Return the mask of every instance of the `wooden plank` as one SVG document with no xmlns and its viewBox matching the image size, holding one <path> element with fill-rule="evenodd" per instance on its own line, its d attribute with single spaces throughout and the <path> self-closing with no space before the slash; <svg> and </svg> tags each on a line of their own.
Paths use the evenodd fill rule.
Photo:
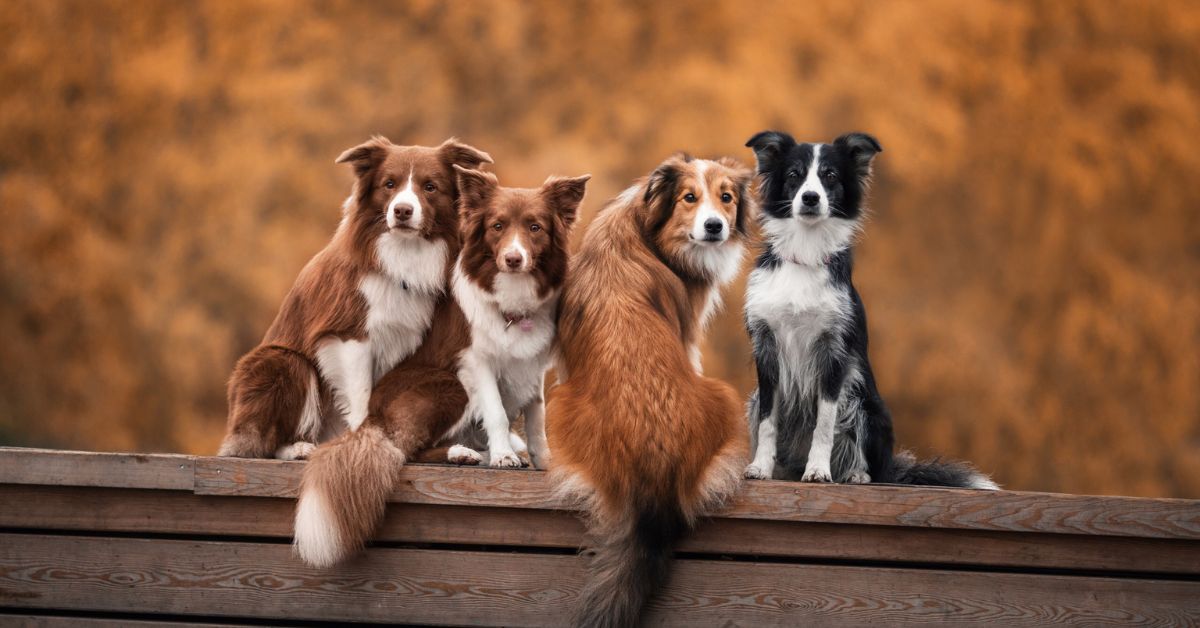
<svg viewBox="0 0 1200 628">
<path fill-rule="evenodd" d="M 744 519 L 718 519 L 706 522 L 679 547 L 681 552 L 805 559 L 828 559 L 865 561 L 1178 574 L 1200 574 L 1200 544 L 1191 541 L 1074 535 L 1037 535 L 968 530 L 780 522 Z M 201 496 L 183 493 L 143 490 L 0 485 L 0 528 L 288 538 L 292 535 L 294 500 L 276 498 Z M 376 540 L 386 542 L 576 548 L 584 544 L 582 526 L 574 514 L 562 511 L 407 504 L 391 504 Z"/>
<path fill-rule="evenodd" d="M 721 513 L 721 517 L 803 522 L 919 527 L 1157 538 L 1200 539 L 1200 500 L 1086 496 L 1005 491 L 985 491 L 933 488 L 812 484 L 772 481 L 747 482 L 733 507 Z M 448 467 L 435 465 L 408 465 L 401 471 L 402 483 L 392 500 L 410 503 L 552 509 L 563 509 L 567 505 L 558 498 L 545 473 L 535 471 Z M 303 463 L 220 458 L 196 459 L 196 492 L 203 494 L 295 497 Z"/>
<path fill-rule="evenodd" d="M 369 621 L 442 624 L 563 626 L 584 577 L 584 561 L 574 556 L 440 551 L 378 548 L 336 570 L 318 571 L 302 566 L 286 545 L 0 534 L 0 604 L 20 608 L 46 607 L 92 611 L 158 613 L 292 620 Z M 666 591 L 654 603 L 647 624 L 659 626 L 891 625 L 910 622 L 1019 625 L 1120 623 L 1168 626 L 1190 625 L 1200 620 L 1199 582 L 714 561 L 678 560 Z"/>
<path fill-rule="evenodd" d="M 193 622 L 138 619 L 117 619 L 75 616 L 29 615 L 20 615 L 0 614 L 0 626 L 11 628 L 172 628 L 239 628 L 248 624 L 222 623 L 199 623 Z"/>
<path fill-rule="evenodd" d="M 0 484 L 21 484 L 138 488 L 151 489 L 193 490 L 193 460 L 191 456 L 164 454 L 129 454 L 62 451 L 22 448 L 0 447 Z"/>
</svg>

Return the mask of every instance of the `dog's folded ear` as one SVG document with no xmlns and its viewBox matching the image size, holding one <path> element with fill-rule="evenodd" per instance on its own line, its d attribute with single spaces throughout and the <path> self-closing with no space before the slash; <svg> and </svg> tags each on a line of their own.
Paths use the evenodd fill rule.
<svg viewBox="0 0 1200 628">
<path fill-rule="evenodd" d="M 483 208 L 500 183 L 494 174 L 477 170 L 464 168 L 454 163 L 453 168 L 456 174 L 459 197 L 459 213 L 465 215 Z"/>
<path fill-rule="evenodd" d="M 851 156 L 854 161 L 857 173 L 859 177 L 869 176 L 872 161 L 875 155 L 883 150 L 878 141 L 872 136 L 865 133 L 856 132 L 846 134 L 839 137 L 834 141 L 834 145 Z"/>
<path fill-rule="evenodd" d="M 456 165 L 466 169 L 478 169 L 483 163 L 493 163 L 491 156 L 485 152 L 459 141 L 455 138 L 449 138 L 438 147 L 439 154 L 444 163 L 452 166 Z"/>
<path fill-rule="evenodd" d="M 691 159 L 685 154 L 677 154 L 667 159 L 656 168 L 647 179 L 643 202 L 644 206 L 638 216 L 643 234 L 655 233 L 670 218 L 682 165 Z"/>
<path fill-rule="evenodd" d="M 794 138 L 786 133 L 775 131 L 762 131 L 750 138 L 745 145 L 755 152 L 758 174 L 765 174 L 774 168 L 777 159 L 796 144 Z"/>
<path fill-rule="evenodd" d="M 354 169 L 356 176 L 361 177 L 375 168 L 383 161 L 393 144 L 385 137 L 376 135 L 366 142 L 345 151 L 334 161 L 338 164 L 350 163 Z"/>
<path fill-rule="evenodd" d="M 547 203 L 564 222 L 566 227 L 572 225 L 576 218 L 578 210 L 586 191 L 586 184 L 591 178 L 591 174 L 573 178 L 551 176 L 542 184 L 541 193 Z"/>
</svg>

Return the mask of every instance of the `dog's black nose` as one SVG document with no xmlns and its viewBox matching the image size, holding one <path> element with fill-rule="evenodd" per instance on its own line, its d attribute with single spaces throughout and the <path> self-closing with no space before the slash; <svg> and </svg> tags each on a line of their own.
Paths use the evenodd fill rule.
<svg viewBox="0 0 1200 628">
<path fill-rule="evenodd" d="M 398 221 L 407 221 L 412 217 L 414 210 L 413 206 L 409 204 L 400 204 L 395 207 L 395 216 Z"/>
<path fill-rule="evenodd" d="M 720 219 L 714 218 L 708 218 L 704 224 L 704 229 L 707 234 L 713 235 L 720 234 L 724 228 L 724 223 Z"/>
<path fill-rule="evenodd" d="M 821 199 L 818 193 L 809 191 L 802 194 L 801 199 L 803 205 L 810 207 L 816 207 Z"/>
</svg>

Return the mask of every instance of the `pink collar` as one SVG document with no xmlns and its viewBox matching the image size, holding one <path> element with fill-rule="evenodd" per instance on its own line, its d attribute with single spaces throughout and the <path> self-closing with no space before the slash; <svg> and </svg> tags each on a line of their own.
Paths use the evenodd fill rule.
<svg viewBox="0 0 1200 628">
<path fill-rule="evenodd" d="M 521 330 L 527 332 L 532 331 L 534 324 L 533 319 L 528 315 L 521 313 L 515 313 L 501 312 L 506 322 L 505 329 L 509 329 L 515 322 Z"/>
</svg>

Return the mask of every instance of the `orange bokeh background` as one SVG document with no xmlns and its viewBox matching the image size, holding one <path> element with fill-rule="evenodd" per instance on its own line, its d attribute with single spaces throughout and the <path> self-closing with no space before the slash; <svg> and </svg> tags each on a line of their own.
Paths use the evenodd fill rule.
<svg viewBox="0 0 1200 628">
<path fill-rule="evenodd" d="M 224 382 L 237 358 L 257 342 L 298 270 L 330 237 L 352 177 L 332 158 L 375 132 L 401 143 L 436 143 L 453 134 L 492 153 L 502 182 L 537 185 L 549 174 L 594 174 L 583 210 L 584 226 L 601 204 L 674 150 L 753 161 L 743 142 L 768 126 L 820 141 L 850 130 L 870 131 L 882 141 L 869 223 L 859 251 L 856 279 L 868 307 L 876 372 L 896 419 L 899 442 L 920 452 L 969 459 L 1013 489 L 1200 497 L 1200 9 L 1194 2 L 930 2 L 579 2 L 4 2 L 0 13 L 0 443 L 103 450 L 214 452 L 224 426 Z M 740 320 L 741 280 L 709 335 L 705 368 L 748 392 L 754 376 Z"/>
</svg>

